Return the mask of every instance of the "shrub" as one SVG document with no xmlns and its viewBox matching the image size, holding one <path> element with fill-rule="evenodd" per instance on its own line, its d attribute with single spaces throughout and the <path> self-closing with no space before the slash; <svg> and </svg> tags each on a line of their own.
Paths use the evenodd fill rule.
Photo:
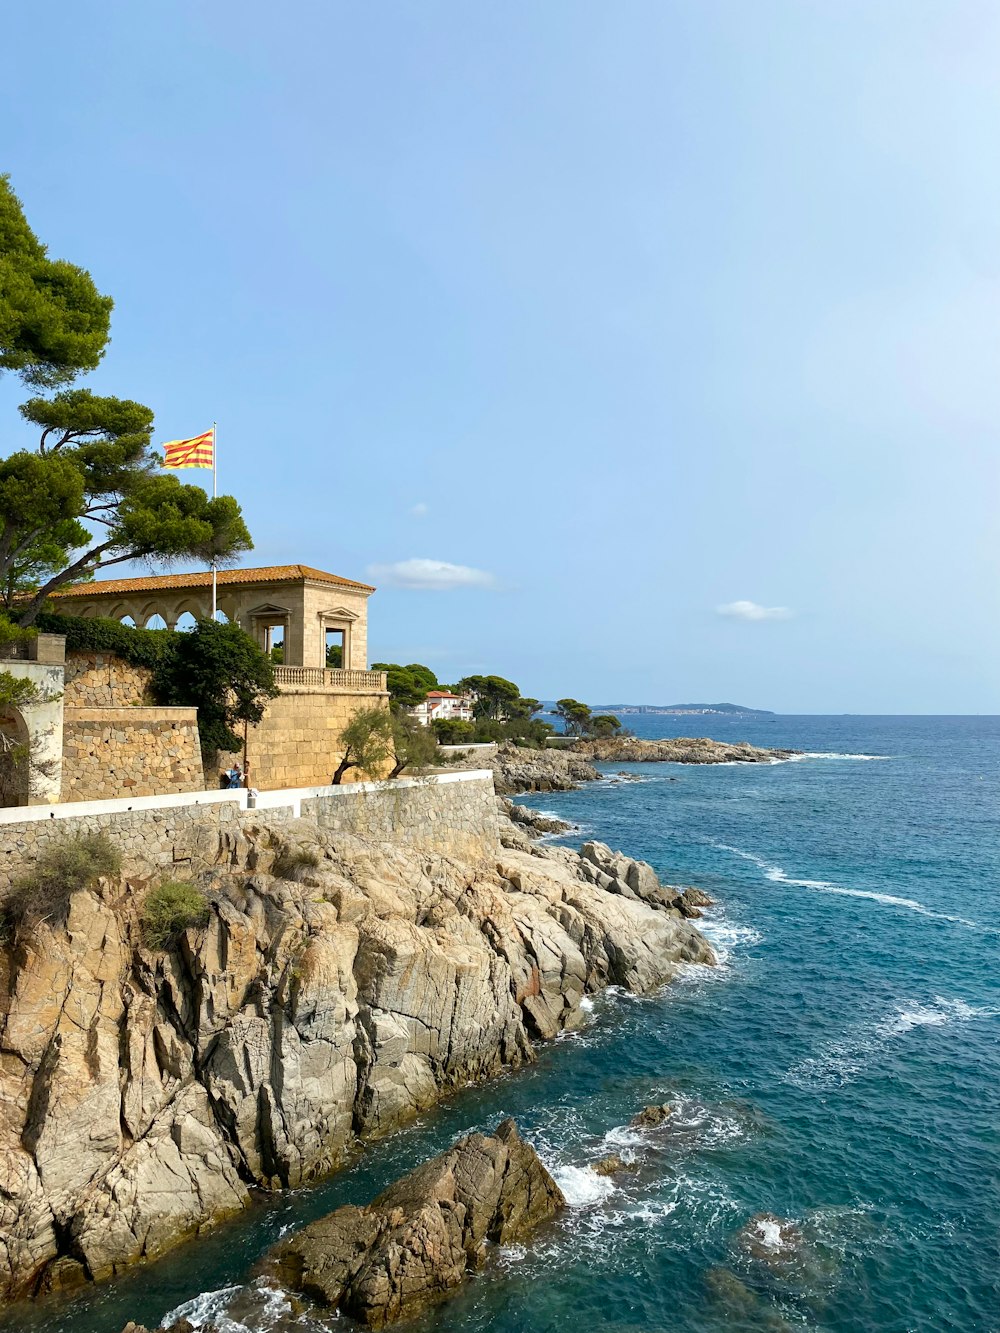
<svg viewBox="0 0 1000 1333">
<path fill-rule="evenodd" d="M 272 867 L 272 874 L 279 879 L 298 881 L 306 870 L 316 868 L 320 863 L 322 858 L 320 853 L 316 848 L 296 846 L 284 847 L 279 853 Z"/>
<path fill-rule="evenodd" d="M 8 918 L 16 922 L 27 918 L 64 920 L 72 893 L 94 886 L 99 878 L 117 876 L 122 869 L 119 851 L 104 833 L 80 835 L 49 847 L 42 852 L 32 871 L 17 881 L 7 905 Z"/>
<path fill-rule="evenodd" d="M 143 942 L 149 949 L 158 951 L 167 948 L 179 932 L 189 927 L 203 925 L 207 922 L 209 915 L 209 904 L 203 892 L 190 882 L 167 881 L 161 884 L 149 894 L 143 907 L 141 918 L 141 927 Z"/>
<path fill-rule="evenodd" d="M 436 719 L 430 724 L 439 743 L 443 745 L 450 745 L 473 741 L 476 731 L 476 726 L 473 722 L 458 718 Z"/>
<path fill-rule="evenodd" d="M 114 619 L 101 617 L 85 618 L 47 612 L 43 612 L 36 618 L 35 625 L 41 632 L 65 635 L 67 651 L 89 651 L 113 654 L 135 666 L 156 669 L 177 635 L 170 631 L 130 627 Z"/>
</svg>

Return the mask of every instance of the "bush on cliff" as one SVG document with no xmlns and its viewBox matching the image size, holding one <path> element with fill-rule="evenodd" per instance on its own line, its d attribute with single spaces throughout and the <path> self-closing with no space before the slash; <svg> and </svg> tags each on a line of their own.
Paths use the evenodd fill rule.
<svg viewBox="0 0 1000 1333">
<path fill-rule="evenodd" d="M 117 877 L 121 871 L 120 852 L 104 833 L 79 835 L 46 848 L 40 855 L 32 870 L 17 881 L 5 907 L 8 923 L 17 924 L 28 919 L 61 921 L 65 919 L 71 897 L 75 892 L 95 886 L 99 879 Z"/>
<path fill-rule="evenodd" d="M 155 888 L 148 896 L 142 910 L 141 919 L 142 940 L 146 947 L 155 951 L 165 950 L 181 931 L 190 927 L 204 925 L 209 918 L 209 905 L 205 895 L 194 885 L 186 882 L 168 881 Z"/>
</svg>

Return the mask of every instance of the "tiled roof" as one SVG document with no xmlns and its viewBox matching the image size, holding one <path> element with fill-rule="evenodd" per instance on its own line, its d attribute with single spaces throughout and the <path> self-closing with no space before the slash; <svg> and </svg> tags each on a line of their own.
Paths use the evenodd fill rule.
<svg viewBox="0 0 1000 1333">
<path fill-rule="evenodd" d="M 211 570 L 172 574 L 126 579 L 98 580 L 66 587 L 53 594 L 55 598 L 84 597 L 162 590 L 210 587 L 212 579 Z M 376 591 L 372 586 L 299 564 L 257 568 L 220 569 L 217 573 L 217 586 L 283 583 L 311 580 L 368 592 Z"/>
<path fill-rule="evenodd" d="M 447 691 L 437 690 L 429 690 L 427 696 L 430 699 L 459 699 L 463 697 Z"/>
</svg>

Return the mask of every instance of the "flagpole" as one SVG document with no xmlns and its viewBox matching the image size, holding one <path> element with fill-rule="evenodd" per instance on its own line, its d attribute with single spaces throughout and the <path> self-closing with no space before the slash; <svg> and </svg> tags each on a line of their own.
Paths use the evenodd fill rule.
<svg viewBox="0 0 1000 1333">
<path fill-rule="evenodd" d="M 217 423 L 213 421 L 212 435 L 213 480 L 213 499 L 217 499 Z M 217 611 L 217 560 L 213 554 L 212 567 L 212 620 L 216 621 Z"/>
</svg>

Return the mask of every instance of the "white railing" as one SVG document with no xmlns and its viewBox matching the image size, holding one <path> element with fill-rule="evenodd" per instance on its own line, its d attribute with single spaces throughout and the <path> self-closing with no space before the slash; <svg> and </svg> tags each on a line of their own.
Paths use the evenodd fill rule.
<svg viewBox="0 0 1000 1333">
<path fill-rule="evenodd" d="M 387 677 L 385 671 L 377 671 L 280 665 L 274 667 L 276 684 L 281 685 L 296 685 L 323 686 L 368 693 L 373 692 L 387 692 Z"/>
</svg>

